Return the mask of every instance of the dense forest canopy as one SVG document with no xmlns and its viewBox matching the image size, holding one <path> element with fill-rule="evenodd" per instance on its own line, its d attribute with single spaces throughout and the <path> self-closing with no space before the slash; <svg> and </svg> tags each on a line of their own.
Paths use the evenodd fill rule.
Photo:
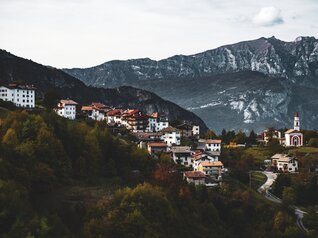
<svg viewBox="0 0 318 238">
<path fill-rule="evenodd" d="M 230 178 L 222 184 L 218 190 L 210 190 L 205 187 L 195 187 L 186 183 L 178 169 L 165 155 L 156 160 L 149 157 L 147 152 L 139 149 L 124 136 L 115 135 L 103 122 L 70 121 L 60 117 L 50 110 L 37 112 L 16 111 L 4 113 L 0 122 L 0 237 L 140 237 L 314 237 L 315 234 L 305 234 L 296 227 L 293 214 L 282 207 L 273 205 L 238 181 Z"/>
</svg>

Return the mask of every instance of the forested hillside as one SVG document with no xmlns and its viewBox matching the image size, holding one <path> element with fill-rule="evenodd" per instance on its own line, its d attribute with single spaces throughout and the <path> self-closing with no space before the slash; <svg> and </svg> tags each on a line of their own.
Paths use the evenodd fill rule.
<svg viewBox="0 0 318 238">
<path fill-rule="evenodd" d="M 230 178 L 222 184 L 219 190 L 208 190 L 204 187 L 193 187 L 184 182 L 178 168 L 166 158 L 155 160 L 150 158 L 146 152 L 138 149 L 122 132 L 120 138 L 112 132 L 102 123 L 68 121 L 49 111 L 31 112 L 17 110 L 3 113 L 0 122 L 0 237 L 114 237 L 263 237 L 307 237 L 295 225 L 294 216 L 282 208 L 271 204 L 256 193 L 235 180 Z"/>
</svg>

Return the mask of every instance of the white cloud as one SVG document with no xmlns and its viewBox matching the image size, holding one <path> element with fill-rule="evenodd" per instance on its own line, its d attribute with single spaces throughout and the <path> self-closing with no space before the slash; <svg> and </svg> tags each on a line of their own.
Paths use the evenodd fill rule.
<svg viewBox="0 0 318 238">
<path fill-rule="evenodd" d="M 253 23 L 258 26 L 271 26 L 279 24 L 281 24 L 284 22 L 282 17 L 281 14 L 281 10 L 276 8 L 272 6 L 268 7 L 261 8 L 261 9 L 258 13 L 253 19 Z"/>
</svg>

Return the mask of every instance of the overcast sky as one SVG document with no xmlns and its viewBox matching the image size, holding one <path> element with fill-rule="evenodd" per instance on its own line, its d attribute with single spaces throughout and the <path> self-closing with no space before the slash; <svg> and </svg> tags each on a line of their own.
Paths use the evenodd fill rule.
<svg viewBox="0 0 318 238">
<path fill-rule="evenodd" d="M 274 36 L 285 41 L 292 41 L 298 36 L 314 36 L 318 39 L 318 0 L 0 0 L 0 48 L 22 57 L 47 65 L 58 67 L 89 67 L 114 59 L 124 59 L 148 57 L 157 60 L 177 54 L 194 54 L 226 44 L 258 38 L 263 36 L 268 37 Z"/>
</svg>

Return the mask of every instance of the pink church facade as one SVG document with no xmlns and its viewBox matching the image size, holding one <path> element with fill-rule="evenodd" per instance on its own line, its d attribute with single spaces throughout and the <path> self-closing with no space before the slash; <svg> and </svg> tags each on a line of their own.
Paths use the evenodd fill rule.
<svg viewBox="0 0 318 238">
<path fill-rule="evenodd" d="M 285 146 L 290 147 L 299 147 L 303 146 L 303 135 L 300 131 L 300 120 L 298 112 L 296 112 L 294 116 L 294 129 L 289 129 L 289 130 L 285 132 Z"/>
</svg>

